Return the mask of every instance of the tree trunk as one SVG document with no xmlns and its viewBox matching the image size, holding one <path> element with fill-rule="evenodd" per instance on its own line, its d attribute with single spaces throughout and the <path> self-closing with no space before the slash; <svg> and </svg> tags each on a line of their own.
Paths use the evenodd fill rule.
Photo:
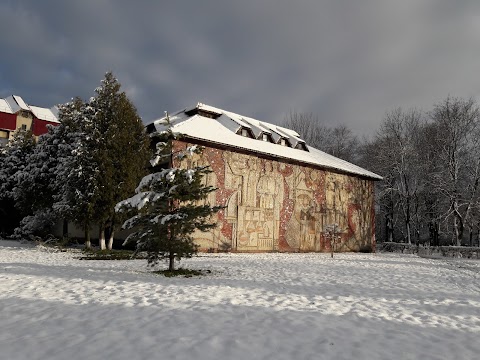
<svg viewBox="0 0 480 360">
<path fill-rule="evenodd" d="M 169 271 L 172 272 L 174 271 L 174 261 L 175 257 L 173 252 L 170 252 L 169 255 Z"/>
<path fill-rule="evenodd" d="M 108 241 L 107 248 L 108 250 L 112 250 L 114 237 L 114 229 L 112 225 L 110 232 L 109 240 Z"/>
<path fill-rule="evenodd" d="M 411 234 L 410 223 L 411 222 L 407 221 L 406 226 L 407 236 L 408 244 L 411 245 Z"/>
<path fill-rule="evenodd" d="M 63 237 L 64 239 L 68 238 L 68 222 L 69 221 L 65 220 L 63 222 Z"/>
<path fill-rule="evenodd" d="M 463 235 L 463 223 L 461 217 L 456 213 L 454 216 L 454 225 L 456 242 L 456 246 L 460 246 L 462 245 Z"/>
<path fill-rule="evenodd" d="M 89 227 L 87 226 L 85 226 L 84 230 L 85 248 L 87 249 L 91 249 L 90 231 Z"/>
<path fill-rule="evenodd" d="M 394 233 L 393 228 L 393 218 L 390 216 L 388 216 L 387 219 L 387 240 L 388 242 L 392 242 L 394 241 L 393 234 Z"/>
<path fill-rule="evenodd" d="M 100 250 L 104 250 L 106 249 L 105 240 L 105 230 L 103 222 L 102 224 L 99 224 L 99 244 Z"/>
</svg>

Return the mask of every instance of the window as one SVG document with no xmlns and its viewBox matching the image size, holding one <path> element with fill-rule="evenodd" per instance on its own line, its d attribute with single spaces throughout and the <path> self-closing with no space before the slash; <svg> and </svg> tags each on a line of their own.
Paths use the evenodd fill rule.
<svg viewBox="0 0 480 360">
<path fill-rule="evenodd" d="M 280 144 L 283 146 L 287 146 L 286 141 L 284 138 L 282 138 Z"/>
<path fill-rule="evenodd" d="M 27 125 L 26 124 L 22 124 L 20 128 L 22 129 L 20 130 L 27 130 Z"/>
<path fill-rule="evenodd" d="M 242 128 L 241 133 L 241 135 L 245 137 L 249 137 L 248 130 L 244 128 Z"/>
<path fill-rule="evenodd" d="M 9 132 L 7 131 L 0 130 L 0 148 L 8 143 L 9 136 Z"/>
<path fill-rule="evenodd" d="M 21 111 L 20 112 L 20 116 L 24 117 L 25 118 L 32 118 L 32 116 L 30 112 L 23 110 Z"/>
<path fill-rule="evenodd" d="M 305 143 L 298 143 L 296 147 L 296 149 L 299 149 L 305 151 L 309 151 Z"/>
<path fill-rule="evenodd" d="M 268 136 L 269 135 L 264 133 L 262 136 L 262 140 L 265 141 L 269 141 Z"/>
</svg>

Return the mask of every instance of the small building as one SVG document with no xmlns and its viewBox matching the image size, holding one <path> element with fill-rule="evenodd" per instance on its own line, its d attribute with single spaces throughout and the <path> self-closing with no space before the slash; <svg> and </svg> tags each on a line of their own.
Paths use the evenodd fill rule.
<svg viewBox="0 0 480 360">
<path fill-rule="evenodd" d="M 204 146 L 203 154 L 181 160 L 174 158 L 174 166 L 186 168 L 199 165 L 208 165 L 213 172 L 206 176 L 205 182 L 219 189 L 210 194 L 206 201 L 212 205 L 220 205 L 226 208 L 217 214 L 218 225 L 215 230 L 206 233 L 198 232 L 193 236 L 202 251 L 217 251 L 226 250 L 246 252 L 309 252 L 346 251 L 375 251 L 375 231 L 374 182 L 382 179 L 380 176 L 360 167 L 325 153 L 306 144 L 299 134 L 292 130 L 203 104 L 199 103 L 195 106 L 169 116 L 174 131 L 183 135 L 182 139 L 174 142 L 174 153 L 194 144 Z M 151 133 L 165 129 L 166 119 L 162 118 L 147 125 L 147 130 Z"/>
<path fill-rule="evenodd" d="M 18 129 L 31 130 L 33 135 L 37 137 L 47 132 L 47 125 L 58 125 L 58 110 L 56 107 L 46 108 L 28 105 L 20 96 L 12 95 L 8 97 L 0 100 L 0 146 L 10 140 Z"/>
</svg>

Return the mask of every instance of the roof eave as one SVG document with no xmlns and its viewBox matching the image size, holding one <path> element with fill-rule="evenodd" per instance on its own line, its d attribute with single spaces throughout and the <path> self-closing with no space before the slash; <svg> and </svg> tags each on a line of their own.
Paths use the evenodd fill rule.
<svg viewBox="0 0 480 360">
<path fill-rule="evenodd" d="M 383 177 L 372 173 L 372 175 L 358 173 L 353 171 L 349 171 L 331 166 L 326 165 L 322 165 L 315 163 L 311 162 L 303 161 L 289 157 L 257 150 L 246 147 L 235 145 L 227 144 L 211 140 L 208 140 L 190 135 L 183 134 L 181 141 L 189 139 L 205 144 L 212 144 L 217 145 L 222 148 L 237 149 L 250 153 L 254 153 L 286 161 L 286 162 L 311 166 L 320 169 L 329 170 L 334 171 L 338 173 L 364 178 L 375 181 L 379 181 L 383 180 Z"/>
</svg>

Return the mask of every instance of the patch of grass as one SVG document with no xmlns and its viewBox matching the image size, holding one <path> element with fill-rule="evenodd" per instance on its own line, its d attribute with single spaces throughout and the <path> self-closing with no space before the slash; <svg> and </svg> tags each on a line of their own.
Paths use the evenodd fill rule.
<svg viewBox="0 0 480 360">
<path fill-rule="evenodd" d="M 128 250 L 100 250 L 86 249 L 82 252 L 86 255 L 79 258 L 81 260 L 128 260 L 141 258 L 138 255 L 134 257 L 134 251 Z"/>
<path fill-rule="evenodd" d="M 172 271 L 166 270 L 161 270 L 152 272 L 156 274 L 161 274 L 165 276 L 166 277 L 173 277 L 182 276 L 187 278 L 195 276 L 200 276 L 211 273 L 211 271 L 209 270 L 201 271 L 203 270 L 196 270 L 180 268 Z"/>
<path fill-rule="evenodd" d="M 76 239 L 67 237 L 59 238 L 56 237 L 50 234 L 43 238 L 32 236 L 31 236 L 29 240 L 33 241 L 46 247 L 56 248 L 62 251 L 66 249 L 74 247 L 79 245 L 78 241 Z"/>
</svg>

